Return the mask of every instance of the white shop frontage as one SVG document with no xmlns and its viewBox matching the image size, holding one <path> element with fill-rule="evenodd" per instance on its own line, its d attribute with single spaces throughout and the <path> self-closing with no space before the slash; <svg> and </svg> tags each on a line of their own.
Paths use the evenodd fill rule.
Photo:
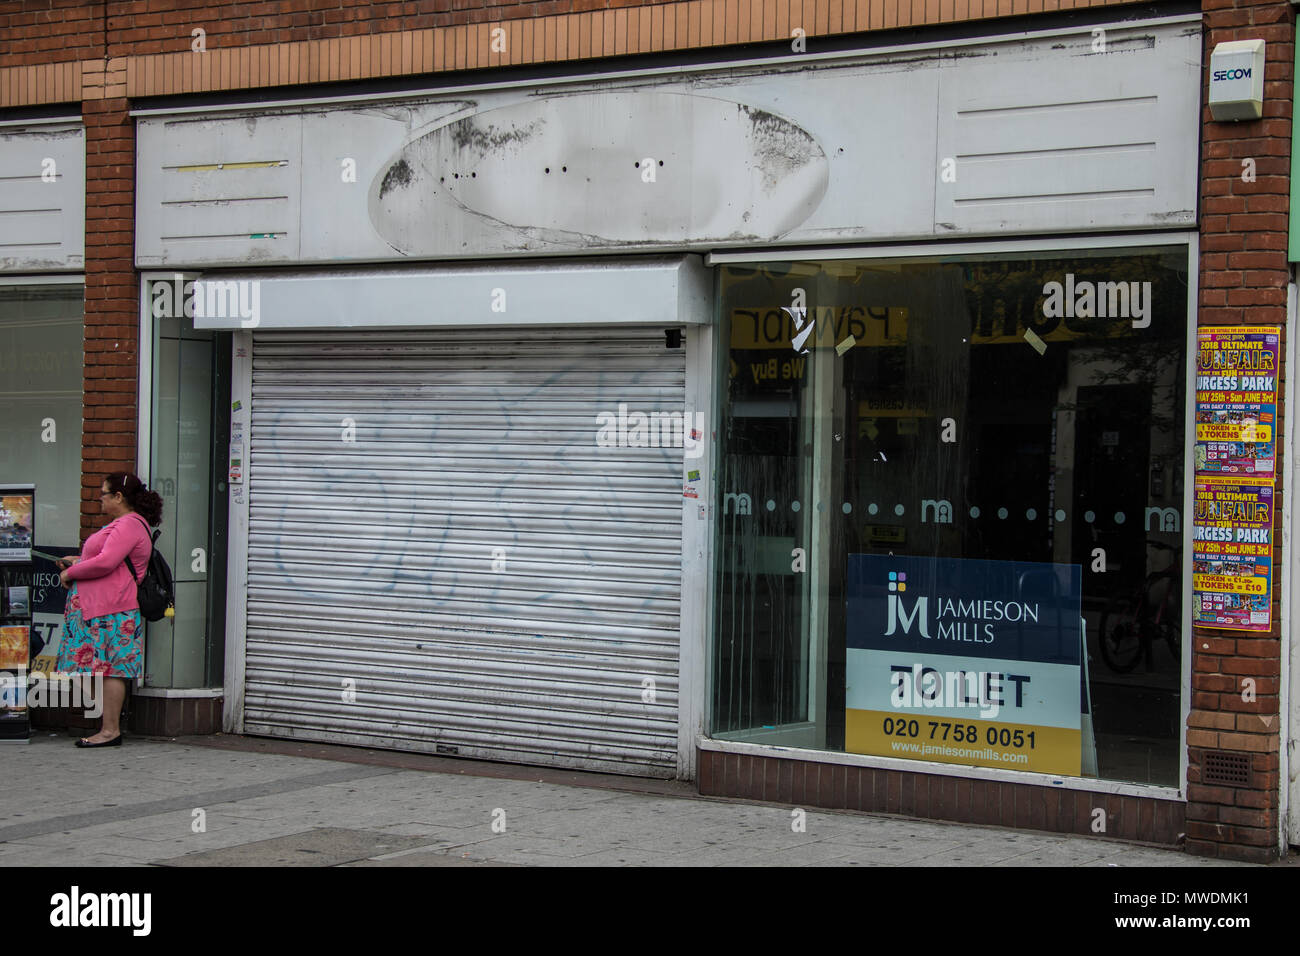
<svg viewBox="0 0 1300 956">
<path fill-rule="evenodd" d="M 1091 28 L 819 56 L 329 100 L 138 111 L 137 265 L 143 272 L 143 342 L 164 322 L 230 345 L 227 586 L 224 593 L 226 729 L 235 732 L 690 779 L 701 747 L 780 747 L 844 754 L 847 710 L 844 596 L 853 553 L 904 551 L 1076 565 L 1083 536 L 1097 534 L 1145 565 L 1148 528 L 1176 543 L 1184 521 L 1186 456 L 1151 421 L 1186 412 L 1179 392 L 1195 278 L 1200 25 L 1191 17 L 1108 27 L 1106 53 L 1095 52 Z M 1090 412 L 1051 431 L 1052 409 L 988 399 L 980 423 L 999 460 L 916 458 L 905 475 L 868 460 L 940 423 L 966 383 L 1070 396 Z M 1056 459 L 1049 536 L 964 527 L 972 504 L 938 478 L 1038 482 L 1039 454 Z M 1044 273 L 1126 283 L 1126 322 L 1094 334 L 1065 314 L 1048 330 L 1037 312 Z M 1140 505 L 1126 530 L 1082 520 L 1100 476 L 1065 461 L 1093 444 L 1130 475 Z M 1177 774 L 1185 765 L 1186 666 L 1180 658 L 1160 688 L 1159 766 Z M 202 314 L 161 318 L 152 305 L 176 281 L 197 281 Z M 1127 368 L 1145 307 L 1165 364 Z M 1144 394 L 1145 423 L 1109 424 L 1120 392 L 1087 392 L 1102 386 Z M 817 326 L 810 337 L 790 323 L 800 289 Z M 1035 313 L 1042 353 L 1024 339 L 1023 316 Z M 955 520 L 930 539 L 943 501 Z M 872 519 L 897 501 L 905 521 Z M 1109 591 L 1082 615 L 1096 624 Z"/>
</svg>

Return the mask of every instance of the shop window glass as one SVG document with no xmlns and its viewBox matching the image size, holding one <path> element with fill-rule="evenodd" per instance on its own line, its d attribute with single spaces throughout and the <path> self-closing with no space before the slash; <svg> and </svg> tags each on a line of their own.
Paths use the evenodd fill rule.
<svg viewBox="0 0 1300 956">
<path fill-rule="evenodd" d="M 715 738 L 1178 786 L 1180 730 L 1188 261 L 1186 245 L 914 259 L 803 262 L 721 267 L 722 375 L 715 628 L 711 671 L 711 733 Z"/>
<path fill-rule="evenodd" d="M 36 285 L 0 287 L 0 389 L 5 414 L 0 415 L 0 481 L 36 484 L 35 545 L 39 548 L 76 548 L 80 545 L 83 345 L 84 334 L 82 285 Z"/>
</svg>

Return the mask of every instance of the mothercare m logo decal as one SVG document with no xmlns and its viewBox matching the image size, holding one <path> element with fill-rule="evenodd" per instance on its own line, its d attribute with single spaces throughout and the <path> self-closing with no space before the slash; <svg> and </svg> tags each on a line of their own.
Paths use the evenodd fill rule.
<svg viewBox="0 0 1300 956">
<path fill-rule="evenodd" d="M 154 318 L 175 317 L 239 320 L 241 329 L 256 328 L 260 323 L 260 282 L 256 280 L 186 280 L 179 273 L 170 281 L 153 281 L 150 288 L 151 312 Z"/>
<path fill-rule="evenodd" d="M 82 893 L 75 884 L 68 893 L 58 893 L 51 897 L 50 925 L 56 927 L 74 928 L 83 927 L 130 927 L 134 936 L 148 936 L 151 931 L 151 893 Z"/>
<path fill-rule="evenodd" d="M 929 639 L 930 635 L 928 628 L 928 598 L 924 597 L 917 598 L 909 614 L 903 602 L 902 595 L 907 589 L 905 572 L 890 571 L 888 577 L 888 613 L 887 626 L 884 634 L 888 636 L 893 635 L 901 622 L 903 633 L 909 633 L 913 622 L 919 622 L 918 631 L 922 637 Z"/>
</svg>

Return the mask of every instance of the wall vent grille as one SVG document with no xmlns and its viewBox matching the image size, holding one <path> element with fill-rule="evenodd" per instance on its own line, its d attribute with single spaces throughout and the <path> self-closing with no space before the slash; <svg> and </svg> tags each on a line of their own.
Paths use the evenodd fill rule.
<svg viewBox="0 0 1300 956">
<path fill-rule="evenodd" d="M 1202 778 L 1205 784 L 1244 787 L 1250 787 L 1250 770 L 1249 757 L 1243 754 L 1227 753 L 1205 753 Z"/>
</svg>

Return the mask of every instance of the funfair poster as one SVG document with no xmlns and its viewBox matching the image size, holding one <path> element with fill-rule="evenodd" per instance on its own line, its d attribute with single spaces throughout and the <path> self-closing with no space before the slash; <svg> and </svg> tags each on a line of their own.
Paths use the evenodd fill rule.
<svg viewBox="0 0 1300 956">
<path fill-rule="evenodd" d="M 1272 475 L 1275 471 L 1280 331 L 1278 327 L 1203 328 L 1198 334 L 1195 467 L 1198 474 L 1239 475 Z"/>
<path fill-rule="evenodd" d="M 1193 623 L 1204 627 L 1254 631 L 1271 630 L 1271 579 L 1274 512 L 1273 479 L 1244 477 L 1235 479 L 1200 478 L 1194 486 Z"/>
</svg>

